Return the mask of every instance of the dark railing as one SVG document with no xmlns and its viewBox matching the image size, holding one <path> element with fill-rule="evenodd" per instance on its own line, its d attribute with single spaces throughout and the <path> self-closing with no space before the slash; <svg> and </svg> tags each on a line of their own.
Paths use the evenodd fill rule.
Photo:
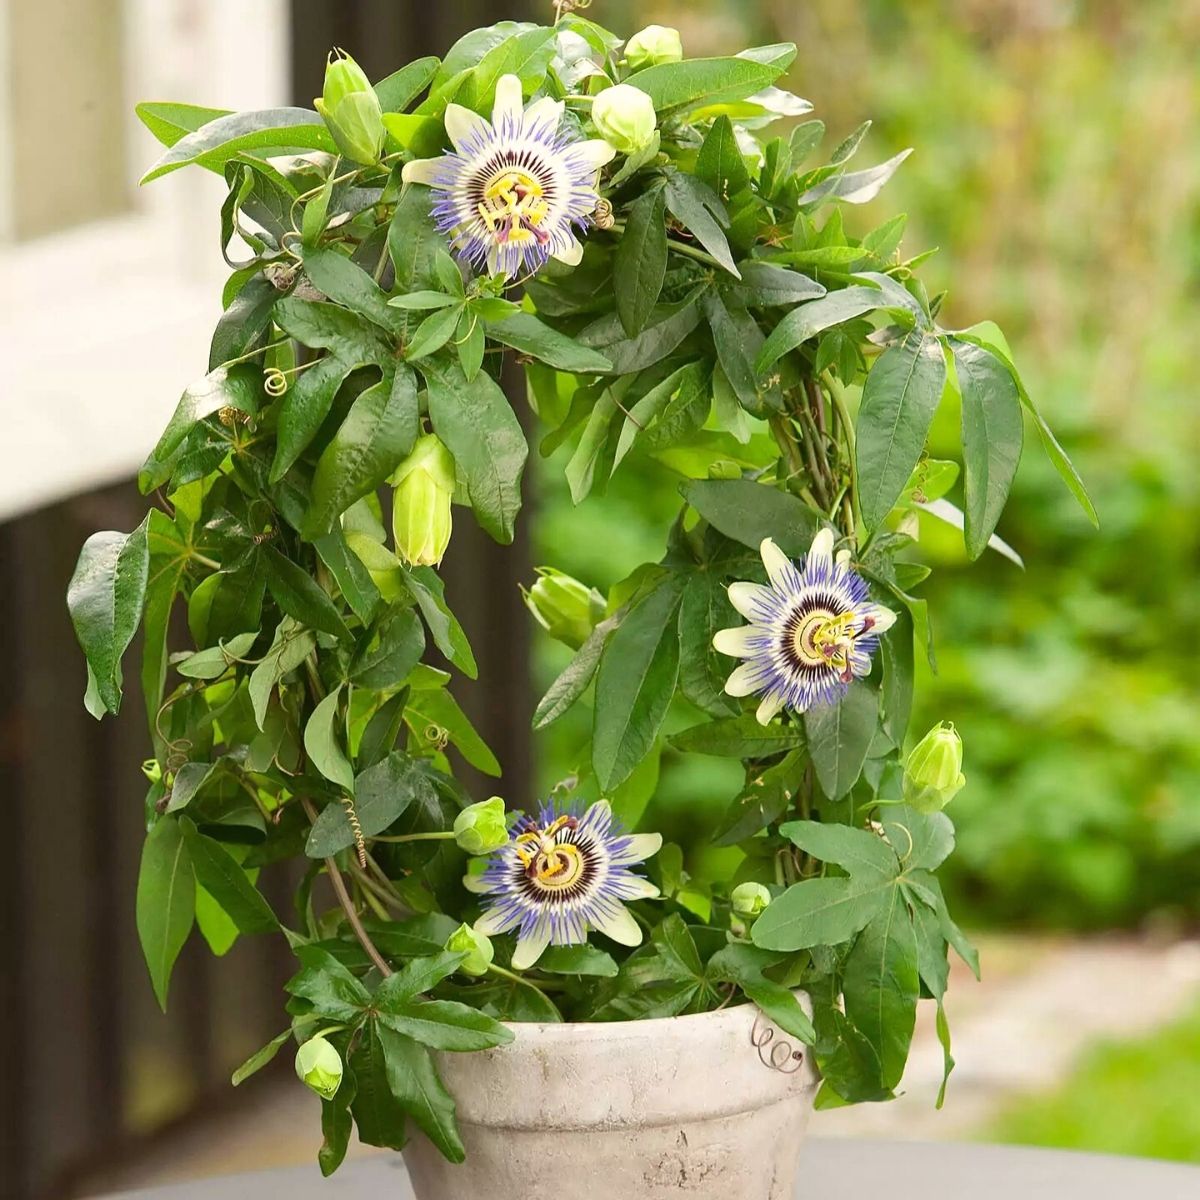
<svg viewBox="0 0 1200 1200">
<path fill-rule="evenodd" d="M 81 542 L 95 529 L 131 529 L 141 520 L 146 501 L 124 483 L 0 524 L 0 734 L 0 1188 L 4 1200 L 43 1200 L 76 1194 L 97 1169 L 133 1158 L 180 1127 L 247 1101 L 228 1087 L 229 1069 L 283 1027 L 281 986 L 292 966 L 283 940 L 241 939 L 224 959 L 213 959 L 194 936 L 177 966 L 166 1017 L 156 1008 L 134 930 L 134 894 L 144 822 L 146 723 L 137 685 L 136 642 L 127 658 L 125 707 L 119 718 L 97 723 L 82 709 L 84 671 L 63 597 Z M 530 780 L 529 624 L 516 584 L 530 576 L 527 534 L 513 547 L 497 547 L 478 531 L 468 511 L 460 508 L 446 574 L 449 598 L 473 642 L 481 679 L 459 688 L 459 699 L 505 765 L 503 791 L 514 800 L 527 793 Z M 442 52 L 459 34 L 478 24 L 523 14 L 524 5 L 470 1 L 451 5 L 390 0 L 293 0 L 293 91 L 299 104 L 319 94 L 325 54 L 342 45 L 376 78 L 415 56 Z M 264 873 L 263 888 L 281 915 L 291 911 L 287 872 Z M 517 411 L 525 414 L 520 378 L 506 380 Z M 466 774 L 468 784 L 482 797 L 492 784 Z"/>
</svg>

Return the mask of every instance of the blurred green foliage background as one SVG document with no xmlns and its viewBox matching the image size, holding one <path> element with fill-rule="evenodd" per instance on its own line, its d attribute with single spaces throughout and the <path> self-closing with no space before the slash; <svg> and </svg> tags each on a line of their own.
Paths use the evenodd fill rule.
<svg viewBox="0 0 1200 1200">
<path fill-rule="evenodd" d="M 724 52 L 729 45 L 794 40 L 801 48 L 788 85 L 811 100 L 828 127 L 825 152 L 868 116 L 876 122 L 857 162 L 867 166 L 911 145 L 917 150 L 872 206 L 846 212 L 847 227 L 862 233 L 898 211 L 910 214 L 902 254 L 941 248 L 921 272 L 931 291 L 951 289 L 940 319 L 951 328 L 993 317 L 1007 333 L 1027 383 L 1084 475 L 1103 522 L 1096 533 L 1046 463 L 1033 430 L 1001 533 L 1027 560 L 1024 573 L 994 554 L 969 567 L 957 534 L 943 527 L 922 528 L 921 553 L 937 569 L 926 587 L 937 637 L 939 675 L 924 680 L 914 731 L 950 718 L 965 736 L 968 785 L 951 808 L 961 840 L 950 882 L 955 907 L 971 922 L 1086 929 L 1194 919 L 1200 912 L 1200 587 L 1200 418 L 1192 365 L 1200 319 L 1200 8 L 1196 0 L 833 0 L 632 4 L 605 0 L 601 19 L 630 32 L 652 21 L 680 28 L 688 54 Z M 659 463 L 627 463 L 607 490 L 572 511 L 557 457 L 541 465 L 537 557 L 603 589 L 644 561 L 657 559 L 677 503 L 676 481 Z M 693 874 L 706 874 L 705 831 L 735 793 L 740 773 L 725 761 L 666 753 L 658 781 L 646 772 L 628 810 L 651 798 L 644 821 L 685 846 Z M 571 773 L 586 733 L 587 713 L 576 712 L 540 736 L 544 787 Z M 539 637 L 538 683 L 546 686 L 570 655 Z"/>
</svg>

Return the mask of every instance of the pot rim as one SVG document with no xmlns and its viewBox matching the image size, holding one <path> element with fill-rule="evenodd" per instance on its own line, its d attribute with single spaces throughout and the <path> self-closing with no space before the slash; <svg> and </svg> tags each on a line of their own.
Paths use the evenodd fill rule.
<svg viewBox="0 0 1200 1200">
<path fill-rule="evenodd" d="M 500 1023 L 514 1032 L 518 1040 L 522 1032 L 544 1038 L 603 1040 L 619 1037 L 640 1036 L 651 1038 L 659 1037 L 667 1027 L 678 1028 L 681 1022 L 695 1023 L 703 1020 L 715 1027 L 722 1023 L 745 1023 L 748 1009 L 756 1016 L 752 1019 L 761 1018 L 773 1028 L 778 1028 L 777 1024 L 752 1001 L 745 1000 L 719 1009 L 659 1018 L 580 1022 L 522 1022 L 504 1021 Z M 794 993 L 811 1016 L 811 1006 L 807 993 L 798 988 Z"/>
</svg>

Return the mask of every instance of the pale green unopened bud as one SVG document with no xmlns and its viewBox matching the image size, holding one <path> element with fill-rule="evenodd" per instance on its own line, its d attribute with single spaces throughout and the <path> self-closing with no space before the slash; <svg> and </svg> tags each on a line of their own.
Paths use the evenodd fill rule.
<svg viewBox="0 0 1200 1200">
<path fill-rule="evenodd" d="M 452 952 L 466 952 L 466 957 L 456 970 L 469 976 L 477 977 L 486 974 L 494 956 L 494 948 L 488 936 L 477 931 L 465 923 L 451 934 L 445 945 L 445 950 Z"/>
<path fill-rule="evenodd" d="M 314 102 L 342 155 L 362 165 L 374 165 L 380 160 L 386 135 L 379 99 L 366 75 L 354 60 L 342 50 L 336 50 L 328 59 L 322 97 Z"/>
<path fill-rule="evenodd" d="M 339 1089 L 343 1074 L 343 1064 L 335 1047 L 322 1036 L 315 1036 L 300 1046 L 295 1059 L 295 1066 L 298 1077 L 310 1088 L 325 1099 L 332 1099 Z"/>
<path fill-rule="evenodd" d="M 755 882 L 745 882 L 736 886 L 731 893 L 731 900 L 734 913 L 746 918 L 754 918 L 760 915 L 771 902 L 771 893 L 765 885 Z"/>
<path fill-rule="evenodd" d="M 961 771 L 963 752 L 962 740 L 950 723 L 940 723 L 929 731 L 913 749 L 906 760 L 904 770 L 903 793 L 906 803 L 924 814 L 942 810 L 965 785 L 965 777 Z"/>
<path fill-rule="evenodd" d="M 578 649 L 592 632 L 595 625 L 603 618 L 605 605 L 604 598 L 600 593 L 568 575 L 552 568 L 542 567 L 537 569 L 538 578 L 530 589 L 522 591 L 526 605 L 540 625 L 553 637 L 574 649 Z"/>
<path fill-rule="evenodd" d="M 631 69 L 637 70 L 662 63 L 681 61 L 683 52 L 679 31 L 674 28 L 651 24 L 630 38 L 625 46 L 625 59 Z"/>
<path fill-rule="evenodd" d="M 455 819 L 453 829 L 456 842 L 460 848 L 472 855 L 482 855 L 490 853 L 508 844 L 509 836 L 504 801 L 498 797 L 493 797 L 485 801 L 473 804 L 462 810 Z"/>
<path fill-rule="evenodd" d="M 393 473 L 391 480 L 394 487 L 393 506 L 393 530 L 397 552 L 409 565 L 439 565 L 449 543 L 452 529 L 452 503 L 455 487 L 454 461 L 447 449 L 433 433 L 419 438 L 411 454 Z"/>
<path fill-rule="evenodd" d="M 646 93 L 631 85 L 619 84 L 601 92 L 594 100 L 592 112 L 593 122 L 601 137 L 617 150 L 628 155 L 643 150 L 650 142 L 656 130 L 656 116 L 652 100 Z"/>
</svg>

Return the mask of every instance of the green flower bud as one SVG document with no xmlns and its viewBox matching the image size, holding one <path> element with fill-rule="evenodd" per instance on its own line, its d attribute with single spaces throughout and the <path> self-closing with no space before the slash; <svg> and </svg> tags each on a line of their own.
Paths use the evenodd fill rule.
<svg viewBox="0 0 1200 1200">
<path fill-rule="evenodd" d="M 466 975 L 476 977 L 485 975 L 494 957 L 494 948 L 490 939 L 484 934 L 478 932 L 465 923 L 451 934 L 445 945 L 445 950 L 452 952 L 465 952 L 467 956 L 459 966 L 458 971 Z"/>
<path fill-rule="evenodd" d="M 939 811 L 949 803 L 965 784 L 965 777 L 961 771 L 963 751 L 961 739 L 951 723 L 940 723 L 929 731 L 913 749 L 906 760 L 904 770 L 903 793 L 906 803 L 924 814 Z"/>
<path fill-rule="evenodd" d="M 460 848 L 472 855 L 482 855 L 490 853 L 508 844 L 509 836 L 504 801 L 498 797 L 493 797 L 485 801 L 473 804 L 462 810 L 455 819 L 453 827 L 456 842 Z"/>
<path fill-rule="evenodd" d="M 455 469 L 451 454 L 433 433 L 419 438 L 411 454 L 393 473 L 391 480 L 394 487 L 393 506 L 393 531 L 397 553 L 413 566 L 439 564 L 450 541 L 452 526 L 451 506 L 455 489 Z"/>
<path fill-rule="evenodd" d="M 636 71 L 656 64 L 680 61 L 684 56 L 679 31 L 674 28 L 651 24 L 630 38 L 625 46 L 625 59 L 630 68 Z"/>
<path fill-rule="evenodd" d="M 521 589 L 525 602 L 536 620 L 553 637 L 574 649 L 578 649 L 591 633 L 595 625 L 603 618 L 605 605 L 604 596 L 568 575 L 552 568 L 542 567 L 537 569 L 538 578 L 530 589 Z"/>
<path fill-rule="evenodd" d="M 315 1036 L 300 1046 L 295 1059 L 296 1074 L 305 1084 L 324 1099 L 332 1099 L 339 1089 L 343 1074 L 343 1064 L 335 1047 L 322 1036 Z"/>
<path fill-rule="evenodd" d="M 386 134 L 379 100 L 367 76 L 353 59 L 343 51 L 337 50 L 328 60 L 322 97 L 313 101 L 342 155 L 358 164 L 373 165 L 380 161 Z"/>
<path fill-rule="evenodd" d="M 760 915 L 771 902 L 771 893 L 765 885 L 755 882 L 743 882 L 735 887 L 731 894 L 733 912 L 742 917 L 754 918 Z"/>
<path fill-rule="evenodd" d="M 652 100 L 646 93 L 631 85 L 619 84 L 601 92 L 596 96 L 592 110 L 593 122 L 601 137 L 617 150 L 628 155 L 643 150 L 650 142 L 656 130 L 656 116 Z"/>
</svg>

